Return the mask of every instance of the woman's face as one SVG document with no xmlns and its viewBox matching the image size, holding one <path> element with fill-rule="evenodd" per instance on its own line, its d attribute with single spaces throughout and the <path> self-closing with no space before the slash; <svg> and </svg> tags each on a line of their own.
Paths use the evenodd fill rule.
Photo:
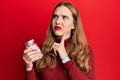
<svg viewBox="0 0 120 80">
<path fill-rule="evenodd" d="M 71 33 L 71 29 L 74 29 L 73 19 L 71 11 L 66 7 L 64 6 L 60 6 L 59 8 L 58 6 L 54 12 L 52 20 L 52 27 L 53 31 L 56 36 L 61 37 L 62 37 L 64 34 L 66 38 L 70 37 Z"/>
</svg>

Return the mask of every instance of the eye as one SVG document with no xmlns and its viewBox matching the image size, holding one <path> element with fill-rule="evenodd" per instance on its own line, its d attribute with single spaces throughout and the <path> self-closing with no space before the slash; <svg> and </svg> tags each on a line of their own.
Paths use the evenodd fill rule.
<svg viewBox="0 0 120 80">
<path fill-rule="evenodd" d="M 63 16 L 63 20 L 68 20 L 68 16 Z"/>
<path fill-rule="evenodd" d="M 52 18 L 54 19 L 58 19 L 58 17 L 55 13 Z"/>
</svg>

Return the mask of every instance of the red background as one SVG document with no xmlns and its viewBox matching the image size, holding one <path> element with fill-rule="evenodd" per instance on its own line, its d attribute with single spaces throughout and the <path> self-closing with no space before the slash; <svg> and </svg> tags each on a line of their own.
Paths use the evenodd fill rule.
<svg viewBox="0 0 120 80">
<path fill-rule="evenodd" d="M 25 75 L 24 70 L 24 64 L 22 58 L 23 51 L 25 47 L 24 46 L 24 42 L 32 38 L 34 38 L 38 44 L 42 44 L 45 39 L 46 32 L 50 19 L 52 11 L 55 6 L 55 4 L 62 0 L 42 0 L 44 1 L 38 0 L 2 0 L 4 1 L 0 1 L 0 80 L 24 80 Z M 118 20 L 119 22 L 120 16 L 120 11 L 119 0 L 68 0 L 71 2 L 76 5 L 81 15 L 84 28 L 89 44 L 92 46 L 94 52 L 95 58 L 95 62 L 96 74 L 97 80 L 119 80 L 118 75 L 120 72 L 119 68 L 120 68 L 119 62 L 118 59 L 120 57 L 119 52 L 120 54 L 119 47 L 119 34 L 120 32 L 118 32 L 120 26 Z"/>
</svg>

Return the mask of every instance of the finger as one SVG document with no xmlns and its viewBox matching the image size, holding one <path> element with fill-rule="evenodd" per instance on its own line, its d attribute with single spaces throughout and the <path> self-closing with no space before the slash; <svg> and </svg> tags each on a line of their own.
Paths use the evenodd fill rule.
<svg viewBox="0 0 120 80">
<path fill-rule="evenodd" d="M 32 54 L 31 55 L 27 55 L 23 57 L 24 61 L 27 63 L 33 62 L 41 58 L 42 58 L 42 53 L 37 53 L 39 52 Z"/>
<path fill-rule="evenodd" d="M 52 49 L 55 50 L 57 50 L 60 46 L 60 44 L 56 44 L 54 45 L 53 45 Z"/>
<path fill-rule="evenodd" d="M 31 59 L 35 57 L 40 57 L 40 53 L 36 53 L 34 54 L 29 56 Z"/>
<path fill-rule="evenodd" d="M 61 40 L 60 44 L 64 44 L 65 39 L 67 34 L 69 33 L 67 31 L 63 36 Z"/>
<path fill-rule="evenodd" d="M 57 50 L 54 49 L 54 53 L 57 57 Z"/>
<path fill-rule="evenodd" d="M 55 48 L 56 47 L 60 46 L 60 44 L 56 43 L 54 43 L 51 48 L 51 50 Z"/>
<path fill-rule="evenodd" d="M 25 54 L 32 51 L 33 50 L 35 50 L 31 48 L 27 48 L 24 50 L 24 54 Z"/>
<path fill-rule="evenodd" d="M 61 44 L 57 43 L 54 43 L 53 46 L 59 46 Z"/>
<path fill-rule="evenodd" d="M 29 57 L 25 56 L 23 56 L 23 60 L 26 61 L 24 62 L 28 64 L 32 62 L 32 61 Z"/>
<path fill-rule="evenodd" d="M 23 58 L 26 63 L 31 62 L 31 57 L 37 54 L 39 52 L 35 51 L 32 51 L 23 55 Z"/>
<path fill-rule="evenodd" d="M 43 58 L 41 57 L 43 57 L 43 53 L 37 52 L 37 53 L 32 54 L 34 55 L 30 55 L 30 57 L 31 59 L 35 57 Z"/>
<path fill-rule="evenodd" d="M 55 47 L 52 48 L 55 55 L 57 56 L 56 50 L 57 52 L 57 47 L 53 46 Z"/>
<path fill-rule="evenodd" d="M 37 57 L 32 58 L 32 62 L 34 62 L 40 59 L 41 58 L 37 56 Z"/>
<path fill-rule="evenodd" d="M 30 57 L 30 56 L 35 54 L 36 53 L 32 51 L 30 52 L 29 52 L 23 55 L 26 57 Z"/>
<path fill-rule="evenodd" d="M 34 55 L 34 57 L 33 55 L 31 59 L 32 61 L 33 62 L 34 62 L 38 60 L 39 58 L 40 60 L 40 55 Z"/>
<path fill-rule="evenodd" d="M 60 44 L 58 43 L 54 43 L 52 46 L 52 48 L 54 52 L 54 53 L 57 57 L 57 51 L 60 46 Z"/>
</svg>

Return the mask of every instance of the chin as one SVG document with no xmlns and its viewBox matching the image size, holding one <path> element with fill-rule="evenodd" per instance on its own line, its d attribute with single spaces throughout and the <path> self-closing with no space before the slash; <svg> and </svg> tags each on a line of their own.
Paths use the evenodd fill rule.
<svg viewBox="0 0 120 80">
<path fill-rule="evenodd" d="M 56 33 L 58 32 L 54 33 L 56 37 L 57 36 L 59 37 L 63 35 L 62 33 Z"/>
<path fill-rule="evenodd" d="M 57 34 L 55 34 L 55 36 L 60 37 L 63 35 Z"/>
</svg>

